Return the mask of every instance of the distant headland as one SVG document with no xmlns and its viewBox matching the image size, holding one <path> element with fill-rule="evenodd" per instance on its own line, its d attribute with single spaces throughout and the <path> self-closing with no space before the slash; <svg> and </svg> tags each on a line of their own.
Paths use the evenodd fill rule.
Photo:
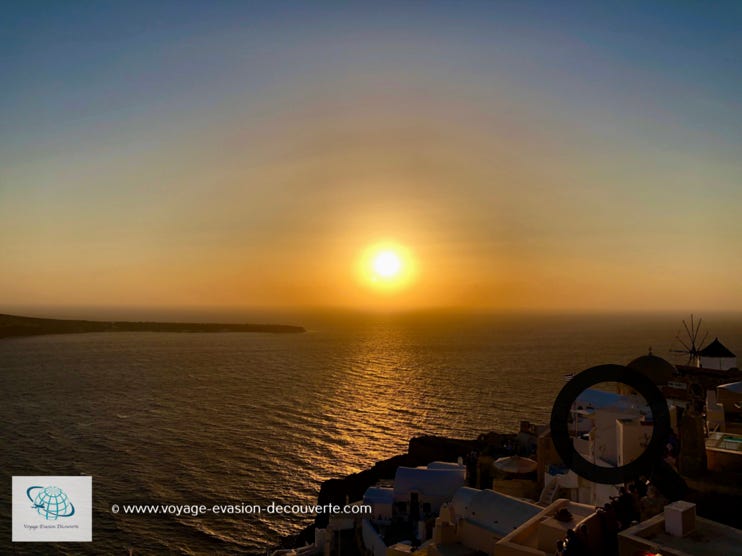
<svg viewBox="0 0 742 556">
<path fill-rule="evenodd" d="M 0 314 L 0 338 L 55 334 L 68 334 L 98 332 L 166 332 L 199 333 L 234 332 L 253 333 L 302 333 L 306 331 L 304 327 L 299 326 L 275 324 L 232 324 L 210 323 L 153 322 L 113 321 L 96 321 L 38 318 Z"/>
</svg>

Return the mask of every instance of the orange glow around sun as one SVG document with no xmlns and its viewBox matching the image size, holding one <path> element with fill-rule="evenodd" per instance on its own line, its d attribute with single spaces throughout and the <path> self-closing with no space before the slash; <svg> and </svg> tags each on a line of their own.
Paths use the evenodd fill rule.
<svg viewBox="0 0 742 556">
<path fill-rule="evenodd" d="M 410 285 L 414 280 L 415 274 L 415 264 L 409 249 L 394 243 L 384 242 L 370 246 L 362 254 L 359 264 L 359 272 L 362 283 L 375 289 L 387 291 L 395 291 L 403 289 Z"/>
</svg>

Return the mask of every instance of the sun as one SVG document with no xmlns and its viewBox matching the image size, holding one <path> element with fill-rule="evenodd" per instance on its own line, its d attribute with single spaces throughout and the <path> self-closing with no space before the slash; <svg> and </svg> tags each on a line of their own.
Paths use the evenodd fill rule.
<svg viewBox="0 0 742 556">
<path fill-rule="evenodd" d="M 393 251 L 382 251 L 377 254 L 373 260 L 373 271 L 379 278 L 386 279 L 392 278 L 400 274 L 402 267 L 402 262 L 397 254 Z"/>
<path fill-rule="evenodd" d="M 381 292 L 391 292 L 403 290 L 413 282 L 416 275 L 416 267 L 413 256 L 408 248 L 400 244 L 389 242 L 380 242 L 367 247 L 360 258 L 358 268 L 361 283 Z"/>
</svg>

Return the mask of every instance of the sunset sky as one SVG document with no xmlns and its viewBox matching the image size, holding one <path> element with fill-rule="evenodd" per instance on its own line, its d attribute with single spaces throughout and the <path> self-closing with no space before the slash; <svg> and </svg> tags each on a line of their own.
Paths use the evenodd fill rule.
<svg viewBox="0 0 742 556">
<path fill-rule="evenodd" d="M 19 2 L 3 7 L 0 29 L 0 311 L 47 306 L 258 307 L 339 307 L 365 309 L 470 308 L 480 310 L 742 309 L 742 3 L 641 2 L 585 3 L 511 2 L 158 2 Z M 368 250 L 391 244 L 407 273 L 396 287 L 382 287 L 364 272 Z"/>
</svg>

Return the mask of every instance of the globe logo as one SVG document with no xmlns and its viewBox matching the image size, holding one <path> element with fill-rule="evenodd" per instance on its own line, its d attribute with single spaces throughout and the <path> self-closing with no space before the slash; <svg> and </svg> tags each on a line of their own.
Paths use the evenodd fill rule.
<svg viewBox="0 0 742 556">
<path fill-rule="evenodd" d="M 60 488 L 56 486 L 30 486 L 26 492 L 27 496 L 33 504 L 33 508 L 43 517 L 48 520 L 53 520 L 74 515 L 75 509 L 65 492 Z"/>
</svg>

